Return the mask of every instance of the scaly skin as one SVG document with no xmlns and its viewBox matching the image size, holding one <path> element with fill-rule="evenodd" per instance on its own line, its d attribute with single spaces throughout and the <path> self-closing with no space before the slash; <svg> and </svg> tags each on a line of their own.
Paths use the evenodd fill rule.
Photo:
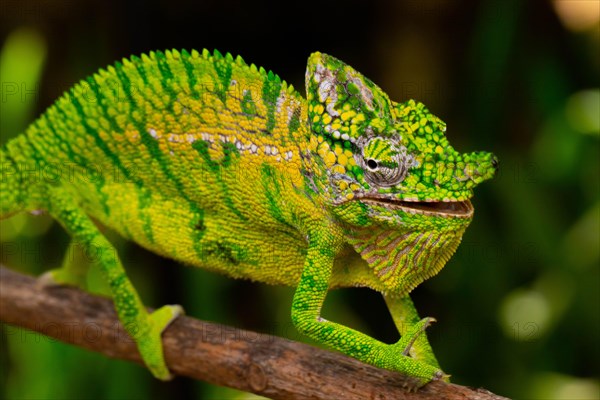
<svg viewBox="0 0 600 400">
<path fill-rule="evenodd" d="M 414 376 L 421 384 L 444 377 L 423 332 L 432 319 L 420 320 L 407 293 L 440 270 L 455 250 L 474 213 L 469 201 L 474 186 L 493 176 L 497 162 L 490 153 L 456 153 L 445 137 L 445 124 L 418 102 L 392 103 L 383 91 L 358 72 L 333 57 L 315 52 L 309 59 L 306 77 L 307 100 L 274 74 L 227 55 L 172 50 L 124 60 L 75 85 L 22 134 L 1 148 L 0 216 L 4 218 L 21 211 L 46 210 L 81 244 L 101 250 L 98 262 L 110 284 L 119 316 L 136 340 L 144 360 L 154 375 L 165 380 L 170 376 L 163 359 L 160 333 L 182 310 L 177 306 L 166 306 L 149 316 L 110 244 L 97 229 L 90 216 L 150 250 L 189 265 L 210 269 L 233 277 L 297 287 L 292 306 L 292 319 L 299 330 L 315 339 L 359 360 Z M 357 331 L 320 318 L 320 309 L 330 287 L 364 286 L 382 292 L 403 338 L 389 346 Z M 72 264 L 46 274 L 46 279 L 66 283 L 81 282 Z"/>
</svg>

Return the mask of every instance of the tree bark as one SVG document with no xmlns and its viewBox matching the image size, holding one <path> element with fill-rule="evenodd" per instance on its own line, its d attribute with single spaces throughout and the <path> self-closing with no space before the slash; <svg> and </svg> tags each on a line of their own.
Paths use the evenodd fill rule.
<svg viewBox="0 0 600 400">
<path fill-rule="evenodd" d="M 253 393 L 274 399 L 463 399 L 493 400 L 504 399 L 485 390 L 434 381 L 413 393 L 406 390 L 415 385 L 414 379 L 394 372 L 367 365 L 344 355 L 277 337 L 200 321 L 187 317 L 178 317 L 163 333 L 165 357 L 170 370 L 176 374 Z M 109 299 L 89 294 L 76 288 L 63 286 L 41 287 L 34 278 L 20 274 L 0 266 L 0 320 L 5 323 L 35 331 L 68 343 L 104 354 L 109 357 L 142 363 L 135 344 L 124 331 Z"/>
</svg>

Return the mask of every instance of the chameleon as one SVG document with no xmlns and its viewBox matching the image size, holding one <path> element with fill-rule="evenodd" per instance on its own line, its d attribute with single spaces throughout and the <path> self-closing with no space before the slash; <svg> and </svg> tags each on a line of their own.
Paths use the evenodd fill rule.
<svg viewBox="0 0 600 400">
<path fill-rule="evenodd" d="M 172 377 L 164 359 L 160 334 L 184 311 L 180 305 L 166 305 L 150 313 L 145 307 L 113 247 L 97 226 L 103 225 L 152 252 L 185 264 L 244 279 L 295 288 L 290 316 L 298 331 L 357 360 L 414 377 L 421 386 L 433 380 L 447 380 L 424 333 L 434 318 L 420 318 L 408 294 L 419 284 L 438 273 L 455 251 L 473 216 L 473 187 L 493 177 L 499 161 L 489 152 L 459 153 L 447 140 L 445 123 L 418 101 L 393 102 L 381 88 L 350 66 L 332 56 L 317 52 L 309 56 L 305 78 L 306 98 L 277 75 L 226 52 L 166 50 L 123 59 L 75 84 L 23 132 L 1 147 L 0 219 L 22 212 L 46 212 L 63 226 L 74 242 L 99 255 L 95 261 L 109 285 L 119 319 L 133 337 L 146 366 L 155 377 L 166 380 Z M 382 294 L 401 338 L 396 343 L 386 344 L 356 330 L 322 318 L 320 312 L 328 291 L 339 287 L 368 287 Z M 45 283 L 83 285 L 87 267 L 65 260 L 61 266 L 41 275 Z"/>
</svg>

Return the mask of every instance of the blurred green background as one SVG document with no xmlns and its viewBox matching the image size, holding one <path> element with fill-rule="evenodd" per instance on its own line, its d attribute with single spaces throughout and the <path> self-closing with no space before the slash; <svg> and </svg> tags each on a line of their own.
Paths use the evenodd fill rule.
<svg viewBox="0 0 600 400">
<path fill-rule="evenodd" d="M 503 395 L 521 399 L 600 399 L 600 280 L 599 271 L 600 243 L 600 2 L 593 0 L 469 0 L 303 2 L 292 6 L 269 2 L 156 0 L 148 1 L 6 1 L 2 2 L 0 19 L 1 143 L 18 134 L 73 83 L 120 58 L 160 48 L 216 49 L 242 55 L 245 60 L 272 70 L 298 88 L 302 88 L 307 55 L 317 50 L 339 57 L 379 84 L 394 100 L 419 99 L 448 124 L 448 138 L 459 151 L 488 150 L 500 158 L 500 174 L 476 190 L 476 216 L 457 253 L 440 274 L 413 291 L 420 314 L 435 316 L 439 322 L 428 331 L 439 361 L 456 383 L 483 387 Z M 171 396 L 201 399 L 248 399 L 249 395 L 181 378 L 165 384 L 153 379 L 142 367 L 105 358 L 4 324 L 0 341 L 0 399 L 145 399 Z M 150 307 L 179 302 L 190 316 L 305 341 L 291 326 L 289 312 L 293 290 L 234 280 L 182 266 L 151 254 L 108 231 L 140 293 Z M 60 227 L 45 216 L 20 215 L 1 222 L 2 263 L 34 275 L 59 265 L 69 240 Z M 329 295 L 323 315 L 388 341 L 395 340 L 394 328 L 380 296 L 367 290 L 347 289 Z M 106 292 L 97 271 L 92 271 L 89 284 L 95 292 Z"/>
</svg>

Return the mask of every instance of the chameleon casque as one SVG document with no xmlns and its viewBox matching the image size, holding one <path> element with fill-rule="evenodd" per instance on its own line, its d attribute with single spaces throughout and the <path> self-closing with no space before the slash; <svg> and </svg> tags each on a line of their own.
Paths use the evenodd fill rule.
<svg viewBox="0 0 600 400">
<path fill-rule="evenodd" d="M 21 134 L 0 149 L 1 175 L 0 218 L 24 211 L 45 210 L 67 230 L 74 243 L 96 249 L 97 263 L 108 281 L 119 317 L 126 327 L 135 327 L 138 348 L 151 373 L 162 380 L 171 377 L 162 354 L 161 333 L 182 311 L 181 306 L 166 305 L 149 315 L 110 243 L 99 231 L 94 220 L 157 254 L 233 277 L 296 287 L 290 314 L 299 331 L 356 359 L 418 378 L 421 384 L 448 377 L 441 370 L 423 331 L 434 319 L 418 317 L 408 293 L 420 283 L 438 272 L 454 253 L 474 213 L 470 200 L 474 186 L 494 176 L 498 160 L 485 151 L 463 154 L 454 150 L 445 136 L 446 125 L 415 100 L 395 104 L 379 87 L 348 65 L 330 56 L 316 52 L 309 57 L 306 75 L 306 99 L 276 75 L 227 54 L 173 50 L 124 59 L 76 84 Z M 385 344 L 357 331 L 319 317 L 328 289 L 351 286 L 369 287 L 382 293 L 402 338 L 395 344 Z M 43 276 L 53 283 L 81 284 L 82 267 L 68 262 Z"/>
</svg>

